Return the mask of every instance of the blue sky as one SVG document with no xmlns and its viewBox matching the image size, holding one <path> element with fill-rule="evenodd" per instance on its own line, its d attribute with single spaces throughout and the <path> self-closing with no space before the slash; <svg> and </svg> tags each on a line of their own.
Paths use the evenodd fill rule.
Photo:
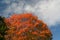
<svg viewBox="0 0 60 40">
<path fill-rule="evenodd" d="M 51 31 L 53 35 L 53 40 L 60 40 L 59 36 L 60 38 L 60 0 L 0 0 L 0 16 L 3 16 L 8 17 L 13 14 L 15 13 L 20 14 L 24 12 L 30 12 L 35 15 L 38 16 L 38 19 L 42 20 L 47 24 Z"/>
<path fill-rule="evenodd" d="M 56 25 L 51 27 L 50 29 L 52 32 L 53 36 L 53 40 L 60 40 L 60 24 L 56 24 Z"/>
</svg>

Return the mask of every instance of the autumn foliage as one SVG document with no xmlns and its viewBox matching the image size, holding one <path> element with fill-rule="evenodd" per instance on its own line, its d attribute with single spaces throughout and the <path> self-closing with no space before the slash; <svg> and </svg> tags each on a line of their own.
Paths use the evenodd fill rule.
<svg viewBox="0 0 60 40">
<path fill-rule="evenodd" d="M 5 38 L 7 40 L 51 40 L 52 35 L 46 24 L 41 20 L 38 20 L 38 17 L 31 14 L 32 13 L 28 14 L 30 13 L 27 13 L 23 14 L 15 14 L 11 16 L 10 17 L 5 19 L 5 22 L 7 26 L 7 27 L 10 29 L 6 31 L 7 35 L 6 33 Z"/>
</svg>

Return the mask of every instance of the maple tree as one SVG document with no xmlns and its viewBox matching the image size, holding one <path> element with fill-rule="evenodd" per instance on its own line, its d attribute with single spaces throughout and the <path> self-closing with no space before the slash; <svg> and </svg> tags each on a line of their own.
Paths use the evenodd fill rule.
<svg viewBox="0 0 60 40">
<path fill-rule="evenodd" d="M 10 17 L 5 19 L 5 22 L 7 26 L 7 27 L 10 29 L 6 31 L 7 35 L 5 35 L 5 39 L 8 40 L 52 40 L 52 35 L 46 24 L 41 20 L 39 20 L 37 16 L 35 16 L 30 13 L 27 13 L 23 14 L 14 14 L 10 16 Z"/>
</svg>

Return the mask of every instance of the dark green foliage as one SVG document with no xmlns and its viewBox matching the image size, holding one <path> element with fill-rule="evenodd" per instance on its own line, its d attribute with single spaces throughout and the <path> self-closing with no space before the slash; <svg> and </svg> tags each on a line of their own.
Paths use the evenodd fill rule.
<svg viewBox="0 0 60 40">
<path fill-rule="evenodd" d="M 0 40 L 4 40 L 4 36 L 6 33 L 5 32 L 7 29 L 7 27 L 4 21 L 4 18 L 0 16 Z"/>
<path fill-rule="evenodd" d="M 5 40 L 3 36 L 1 37 L 0 35 L 0 40 Z"/>
</svg>

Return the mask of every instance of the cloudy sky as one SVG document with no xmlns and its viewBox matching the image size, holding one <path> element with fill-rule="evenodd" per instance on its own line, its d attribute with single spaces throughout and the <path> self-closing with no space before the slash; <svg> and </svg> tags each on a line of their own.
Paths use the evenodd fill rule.
<svg viewBox="0 0 60 40">
<path fill-rule="evenodd" d="M 16 13 L 17 14 L 26 13 L 24 12 L 32 13 L 34 15 L 38 16 L 38 19 L 42 20 L 47 24 L 51 31 L 53 35 L 53 40 L 60 40 L 59 36 L 60 38 L 60 0 L 0 0 L 0 16 L 8 17 L 13 14 Z"/>
</svg>

